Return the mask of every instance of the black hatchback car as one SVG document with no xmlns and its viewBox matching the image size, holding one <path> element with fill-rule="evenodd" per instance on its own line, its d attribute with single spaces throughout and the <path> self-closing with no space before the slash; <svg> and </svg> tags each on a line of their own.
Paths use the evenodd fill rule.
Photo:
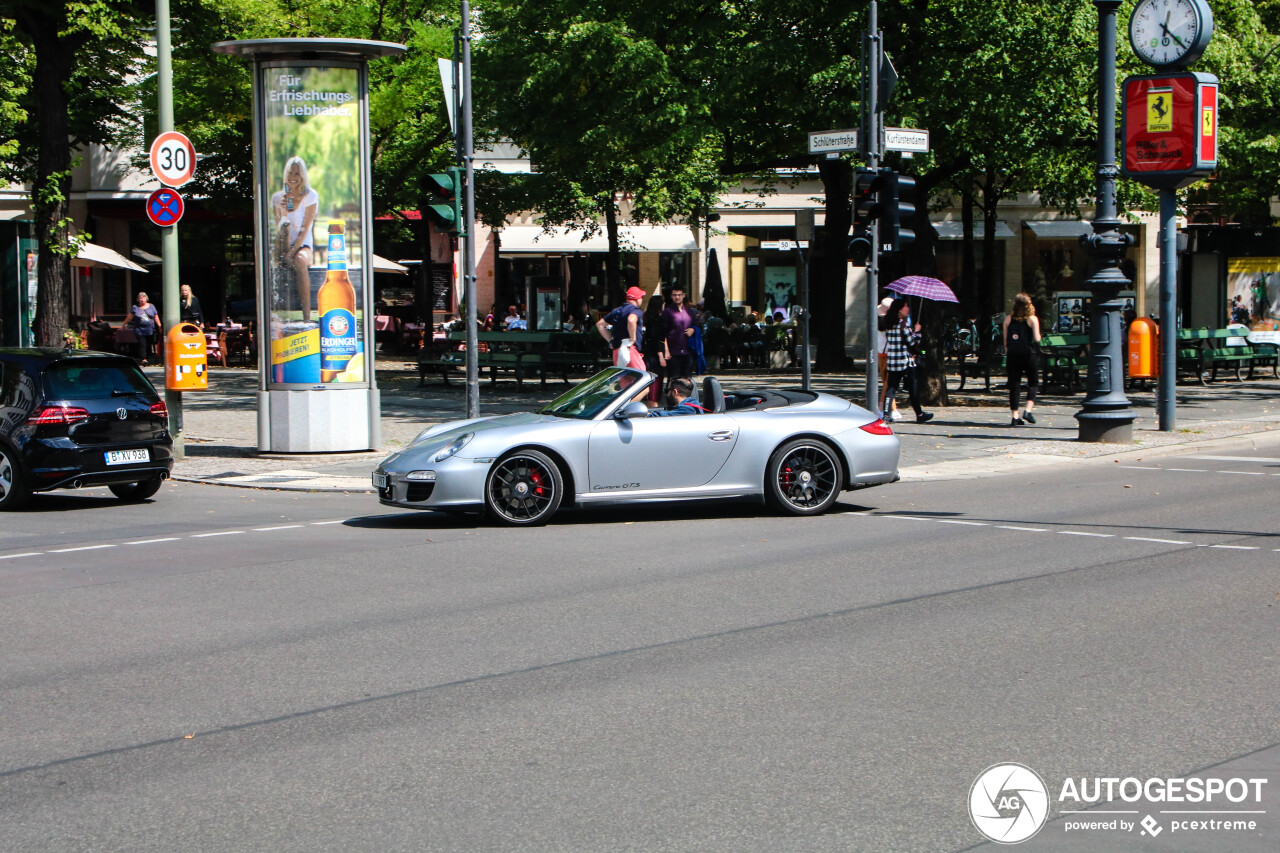
<svg viewBox="0 0 1280 853">
<path fill-rule="evenodd" d="M 24 503 L 32 492 L 105 485 L 122 500 L 139 501 L 154 495 L 173 466 L 172 439 L 168 430 L 166 405 L 132 359 L 118 355 L 87 351 L 0 348 L 0 510 L 14 509 Z"/>
</svg>

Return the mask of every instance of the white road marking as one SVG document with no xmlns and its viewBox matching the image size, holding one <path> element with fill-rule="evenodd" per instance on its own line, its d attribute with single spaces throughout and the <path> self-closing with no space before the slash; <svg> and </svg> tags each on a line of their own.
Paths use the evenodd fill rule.
<svg viewBox="0 0 1280 853">
<path fill-rule="evenodd" d="M 82 546 L 60 549 L 54 549 L 49 551 L 49 553 L 64 553 L 91 550 L 112 548 L 117 547 L 115 544 L 101 544 L 99 545 Z"/>
<path fill-rule="evenodd" d="M 1030 532 L 1049 532 L 1044 528 L 1027 527 L 1008 525 L 996 525 L 998 528 L 1010 530 Z"/>
<path fill-rule="evenodd" d="M 227 531 L 197 534 L 192 534 L 190 538 L 203 538 L 230 535 L 242 534 L 245 531 L 239 530 L 235 530 L 231 531 Z"/>
<path fill-rule="evenodd" d="M 345 523 L 346 519 L 342 519 L 344 520 L 340 520 L 317 522 L 311 522 L 311 524 L 315 526 L 319 526 Z"/>
<path fill-rule="evenodd" d="M 0 560 L 21 558 L 24 557 L 40 556 L 44 552 L 28 552 L 24 553 L 5 555 L 0 556 Z"/>
<path fill-rule="evenodd" d="M 284 525 L 271 527 L 257 528 L 252 529 L 255 532 L 267 532 L 281 530 L 302 528 L 305 525 L 297 524 L 293 524 L 291 525 Z"/>
<path fill-rule="evenodd" d="M 1161 470 L 1173 472 L 1199 472 L 1201 473 L 1208 472 L 1208 469 L 1197 469 L 1175 468 L 1171 467 L 1161 469 Z"/>
<path fill-rule="evenodd" d="M 1060 534 L 1092 537 L 1101 538 L 1114 538 L 1116 534 L 1106 534 L 1090 532 L 1076 531 L 1058 531 Z"/>
<path fill-rule="evenodd" d="M 1217 544 L 1213 545 L 1210 545 L 1211 548 L 1238 550 L 1259 550 L 1259 546 L 1250 546 L 1224 545 Z"/>
<path fill-rule="evenodd" d="M 1187 545 L 1192 544 L 1188 541 L 1176 540 L 1171 540 L 1155 538 L 1130 536 L 1126 536 L 1125 539 L 1133 541 L 1141 541 L 1165 544 Z"/>
<path fill-rule="evenodd" d="M 1280 463 L 1280 458 L 1270 457 L 1221 456 L 1219 455 L 1194 455 L 1183 458 L 1216 461 L 1235 461 L 1265 463 Z"/>
<path fill-rule="evenodd" d="M 938 523 L 954 524 L 972 526 L 989 526 L 989 523 L 950 519 L 935 519 Z"/>
<path fill-rule="evenodd" d="M 181 537 L 167 537 L 165 538 L 161 538 L 146 540 L 131 541 L 122 543 L 126 545 L 141 545 L 159 543 L 173 541 L 178 541 Z"/>
<path fill-rule="evenodd" d="M 1237 475 L 1258 476 L 1266 476 L 1268 472 L 1257 472 L 1235 471 L 1229 471 L 1223 470 L 1216 473 Z"/>
</svg>

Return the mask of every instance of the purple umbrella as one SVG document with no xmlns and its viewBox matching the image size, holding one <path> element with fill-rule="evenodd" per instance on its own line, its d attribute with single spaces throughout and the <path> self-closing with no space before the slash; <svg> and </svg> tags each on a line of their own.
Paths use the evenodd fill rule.
<svg viewBox="0 0 1280 853">
<path fill-rule="evenodd" d="M 935 278 L 924 276 L 913 275 L 900 278 L 887 285 L 887 289 L 905 296 L 915 296 L 934 301 L 958 303 L 958 299 L 948 285 Z"/>
</svg>

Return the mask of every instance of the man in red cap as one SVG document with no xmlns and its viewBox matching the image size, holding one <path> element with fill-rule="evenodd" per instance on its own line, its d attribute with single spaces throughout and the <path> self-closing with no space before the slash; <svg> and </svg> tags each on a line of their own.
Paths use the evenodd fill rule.
<svg viewBox="0 0 1280 853">
<path fill-rule="evenodd" d="M 640 348 L 643 331 L 643 312 L 640 305 L 646 294 L 638 287 L 630 287 L 625 294 L 626 300 L 623 305 L 610 312 L 597 321 L 597 328 L 604 339 L 613 348 L 615 366 L 633 368 L 644 371 L 646 367 Z"/>
</svg>

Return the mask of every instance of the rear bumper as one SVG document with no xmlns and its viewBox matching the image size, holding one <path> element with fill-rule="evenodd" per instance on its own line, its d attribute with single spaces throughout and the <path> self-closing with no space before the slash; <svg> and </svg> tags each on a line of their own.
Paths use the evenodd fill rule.
<svg viewBox="0 0 1280 853">
<path fill-rule="evenodd" d="M 31 491 L 39 492 L 60 489 L 133 483 L 158 477 L 167 478 L 173 466 L 172 443 L 168 442 L 145 445 L 92 447 L 75 446 L 71 448 L 52 446 L 40 441 L 32 441 L 23 449 Z M 106 465 L 105 454 L 108 450 L 145 449 L 149 451 L 150 461 L 125 465 Z"/>
</svg>

